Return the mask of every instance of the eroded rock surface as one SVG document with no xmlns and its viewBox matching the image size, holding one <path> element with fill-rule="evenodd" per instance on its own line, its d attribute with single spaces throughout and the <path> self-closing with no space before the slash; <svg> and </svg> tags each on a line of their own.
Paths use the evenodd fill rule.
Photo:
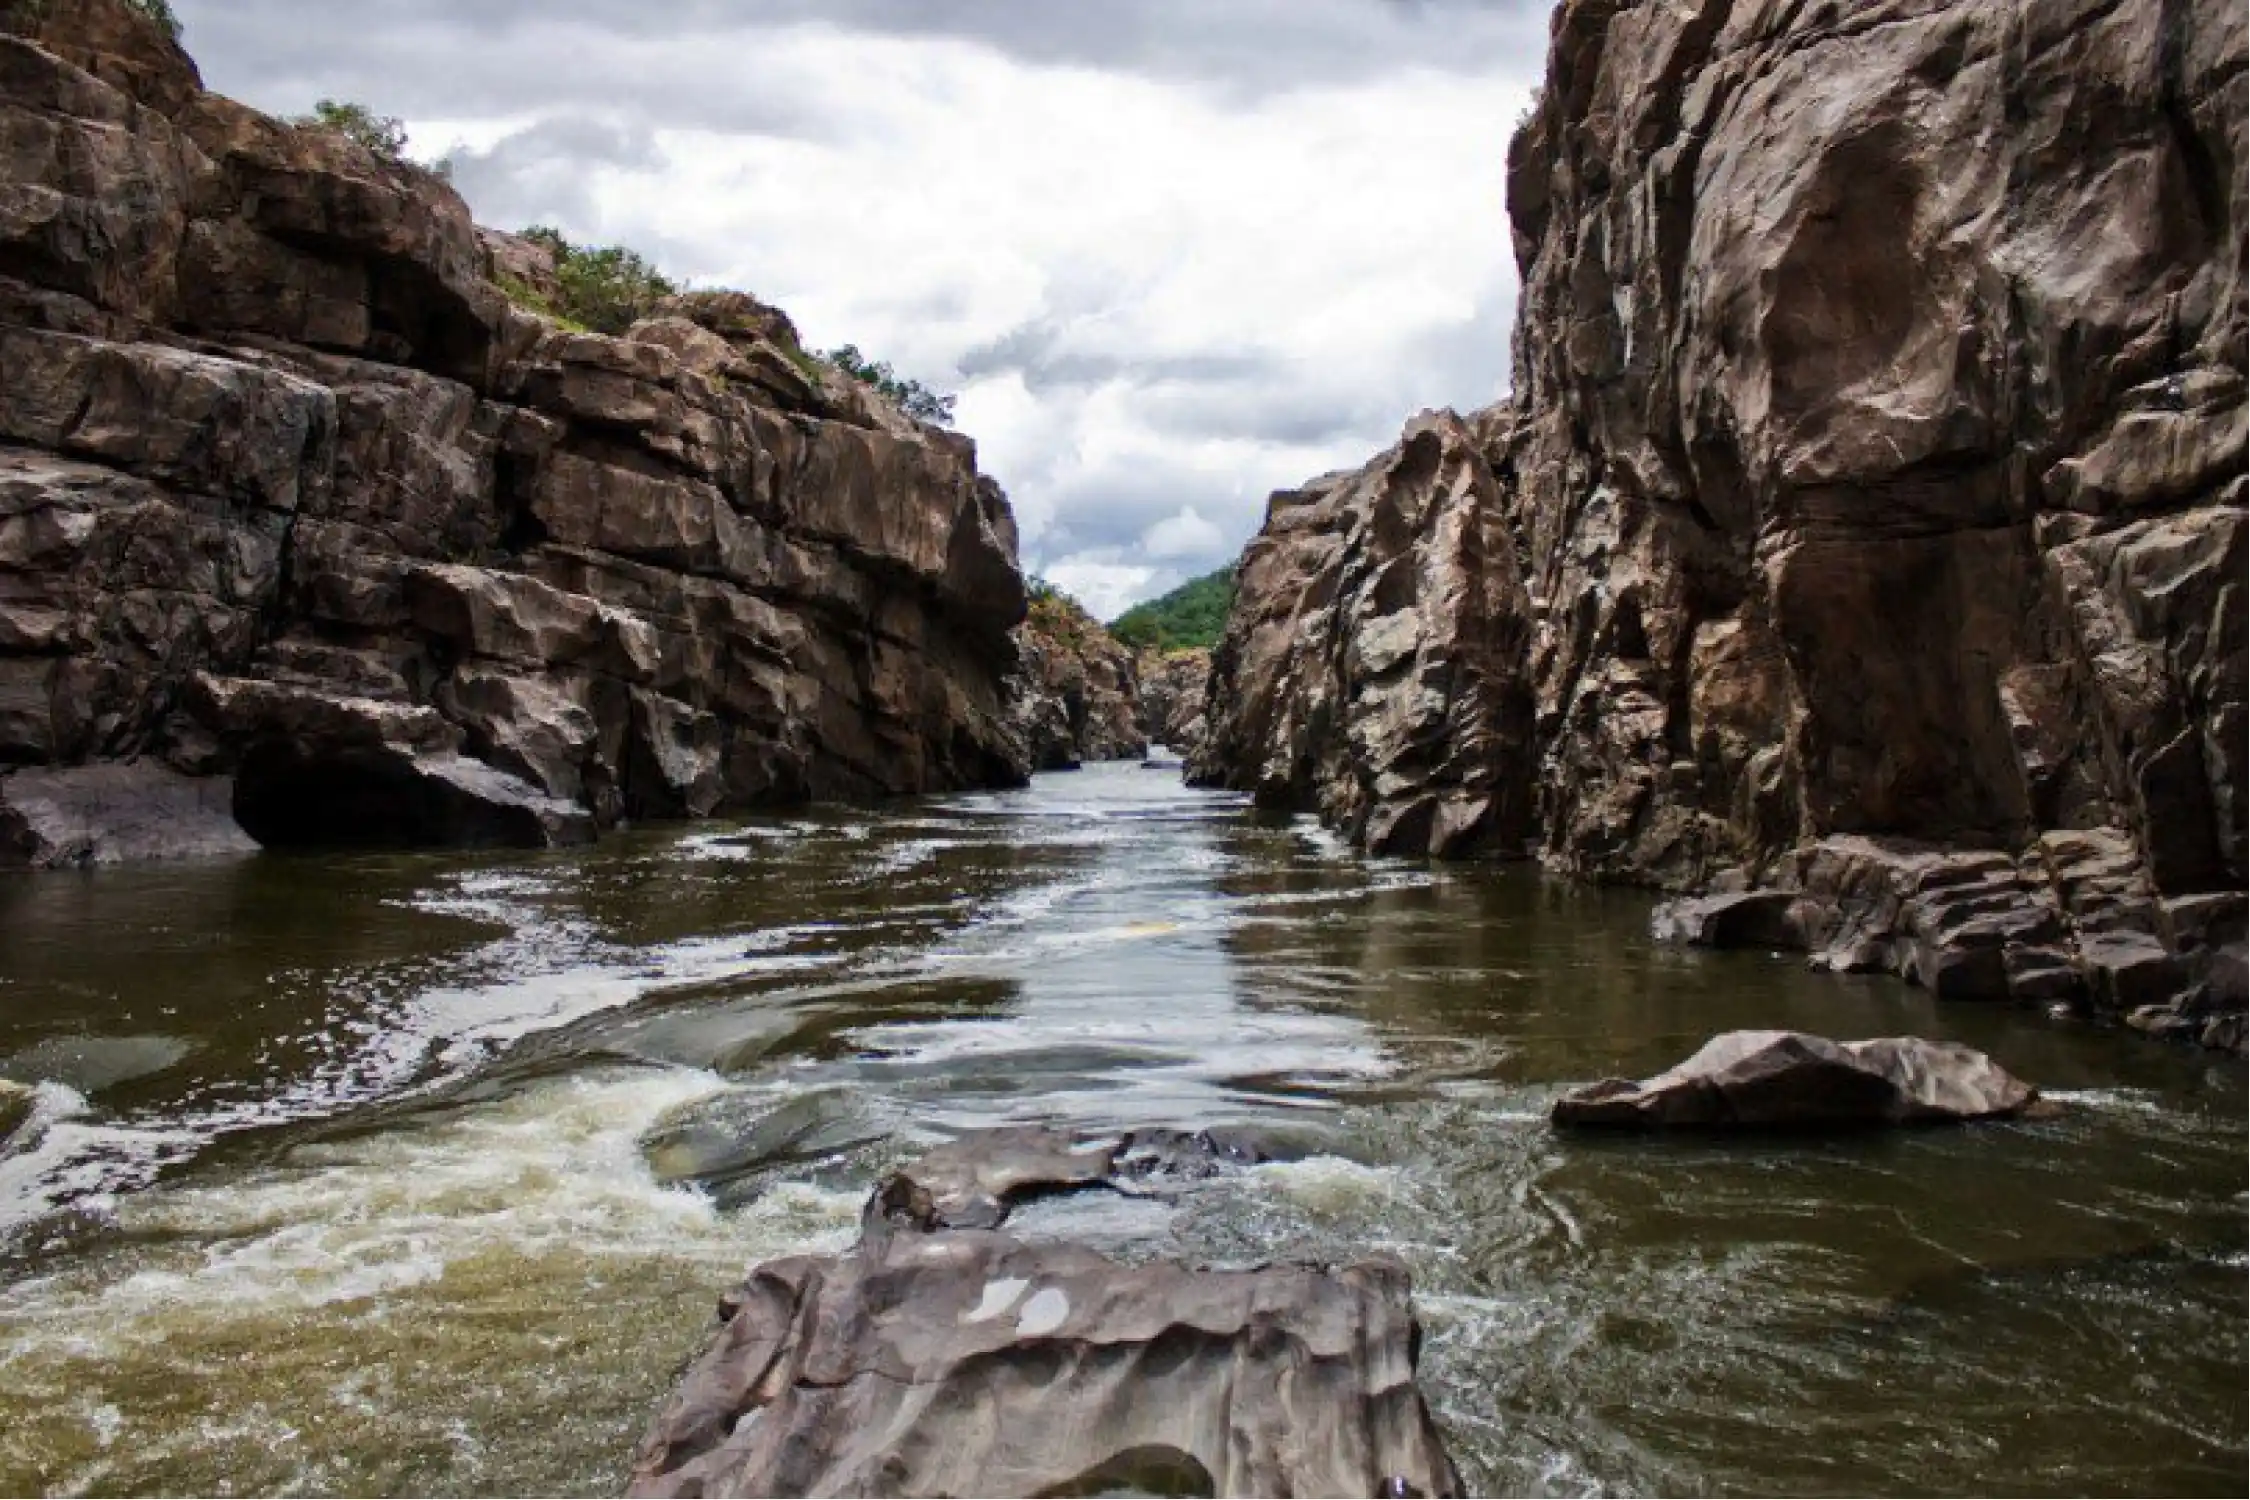
<svg viewBox="0 0 2250 1500">
<path fill-rule="evenodd" d="M 1212 733 L 1192 772 L 1328 818 L 1380 850 L 1507 853 L 1528 838 L 1557 870 L 1682 890 L 1785 890 L 1794 940 L 1844 967 L 1891 967 L 1952 992 L 2072 999 L 2108 1010 L 2220 993 L 2207 974 L 2240 938 L 2245 866 L 2246 409 L 2244 15 L 2226 0 L 1886 0 L 1881 5 L 1565 0 L 1555 15 L 1546 88 L 1509 152 L 1509 206 L 1522 285 L 1512 403 L 1467 418 L 1427 415 L 1367 468 L 1274 497 L 1214 668 Z M 1760 943 L 1780 932 L 1773 903 L 1728 919 Z"/>
<path fill-rule="evenodd" d="M 910 421 L 863 387 L 801 355 L 786 317 L 742 294 L 688 294 L 619 339 L 576 333 L 512 306 L 495 277 L 537 293 L 551 270 L 537 245 L 478 231 L 452 189 L 418 167 L 377 158 L 334 132 L 294 128 L 211 93 L 163 31 L 116 0 L 0 11 L 0 390 L 0 774 L 134 761 L 194 777 L 228 777 L 250 832 L 354 841 L 564 843 L 626 818 L 692 816 L 787 801 L 1016 783 L 1028 768 L 1002 692 L 1026 604 L 1009 507 L 962 437 Z M 317 828 L 302 819 L 317 803 L 340 809 Z"/>
<path fill-rule="evenodd" d="M 2038 1101 L 2037 1091 L 1973 1048 L 1912 1037 L 1842 1043 L 1787 1031 L 1742 1031 L 1718 1035 L 1685 1062 L 1639 1083 L 1614 1078 L 1575 1091 L 1555 1102 L 1553 1123 L 1571 1127 L 1812 1128 L 1953 1123 L 2014 1116 Z"/>
<path fill-rule="evenodd" d="M 1220 1271 L 1158 1263 L 1127 1267 L 1076 1245 L 1024 1242 L 994 1231 L 1028 1197 L 1169 1177 L 1186 1180 L 1265 1158 L 1263 1146 L 1246 1133 L 1152 1129 L 1092 1143 L 1059 1131 L 1027 1127 L 972 1133 L 889 1176 L 869 1202 L 862 1244 L 846 1255 L 768 1261 L 720 1303 L 721 1330 L 689 1370 L 635 1453 L 630 1494 L 651 1496 L 805 1494 L 1459 1494 L 1459 1482 L 1413 1379 L 1420 1346 L 1405 1269 L 1385 1259 L 1339 1269 L 1283 1265 Z"/>
</svg>

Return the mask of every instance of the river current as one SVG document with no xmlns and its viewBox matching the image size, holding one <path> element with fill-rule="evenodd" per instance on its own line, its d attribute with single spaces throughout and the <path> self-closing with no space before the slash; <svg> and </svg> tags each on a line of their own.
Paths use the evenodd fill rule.
<svg viewBox="0 0 2250 1500">
<path fill-rule="evenodd" d="M 1484 1493 L 2234 1493 L 2246 1479 L 2246 1097 L 2241 1063 L 2001 1008 L 1940 1004 L 1890 979 L 1813 976 L 1791 957 L 1661 950 L 1646 940 L 1647 896 L 1570 887 L 1525 868 L 1440 868 L 1359 858 L 1306 820 L 1284 821 L 1122 764 L 1041 779 L 1029 790 L 627 835 L 569 854 L 298 857 L 0 880 L 0 1076 L 39 1085 L 35 1122 L 0 1160 L 0 1493 L 614 1493 L 644 1421 L 709 1330 L 715 1296 L 762 1256 L 846 1246 L 878 1169 L 963 1129 L 1002 1124 L 1253 1126 L 1303 1158 L 1214 1180 L 1178 1200 L 1056 1199 L 1018 1217 L 1022 1233 L 1072 1235 L 1113 1253 L 1235 1263 L 1390 1252 L 1413 1269 L 1429 1398 L 1468 1483 Z M 1746 1026 L 1956 1038 L 1987 1050 L 2066 1106 L 2040 1122 L 1833 1140 L 1570 1140 L 1549 1132 L 1544 1110 L 1568 1085 L 1664 1068 L 1717 1031 Z"/>
</svg>

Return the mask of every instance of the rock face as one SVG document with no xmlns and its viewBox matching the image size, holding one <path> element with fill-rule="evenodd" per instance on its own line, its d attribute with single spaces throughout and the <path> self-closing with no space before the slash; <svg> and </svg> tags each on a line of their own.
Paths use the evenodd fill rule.
<svg viewBox="0 0 2250 1500">
<path fill-rule="evenodd" d="M 1777 888 L 1791 895 L 1791 938 L 1847 967 L 1893 967 L 1955 991 L 2112 1006 L 2160 990 L 2192 1011 L 2240 966 L 2245 872 L 2245 190 L 2244 15 L 2226 0 L 1891 0 L 1859 7 L 1760 0 L 1566 0 L 1556 12 L 1546 88 L 1509 152 L 1509 204 L 1523 286 L 1511 404 L 1465 419 L 1428 415 L 1367 469 L 1275 497 L 1214 668 L 1212 735 L 1195 773 L 1327 816 L 1380 849 L 1505 853 L 1526 838 L 1560 871 L 1684 890 Z"/>
<path fill-rule="evenodd" d="M 1118 1174 L 1195 1176 L 1258 1154 L 1248 1142 L 1158 1129 L 1095 1145 L 1040 1128 L 969 1135 L 890 1176 L 869 1203 L 862 1245 L 842 1257 L 795 1257 L 762 1264 L 720 1304 L 722 1328 L 685 1376 L 636 1452 L 629 1494 L 651 1496 L 952 1494 L 1457 1495 L 1460 1485 L 1413 1379 L 1420 1343 L 1404 1268 L 1379 1260 L 1335 1270 L 1291 1265 L 1214 1272 L 1161 1263 L 1127 1267 L 1070 1244 L 1030 1244 L 993 1231 L 1025 1196 L 1118 1184 Z"/>
<path fill-rule="evenodd" d="M 445 183 L 324 131 L 294 129 L 201 89 L 193 65 L 159 29 L 115 0 L 0 9 L 0 473 L 0 773 L 133 763 L 196 777 L 229 777 L 242 826 L 266 841 L 562 843 L 626 818 L 692 816 L 768 803 L 1015 783 L 1027 767 L 1001 692 L 1025 604 L 1010 510 L 962 437 L 911 422 L 850 380 L 796 354 L 788 319 L 740 294 L 691 294 L 617 339 L 574 333 L 513 306 L 492 278 L 538 286 L 540 246 L 479 232 Z M 35 793 L 0 782 L 0 801 L 20 809 Z M 96 841 L 83 857 L 121 857 L 132 845 Z"/>
<path fill-rule="evenodd" d="M 1236 602 L 1210 672 L 1208 733 L 1189 762 L 1190 778 L 1250 790 L 1265 807 L 1312 808 L 1376 852 L 1449 856 L 1519 851 L 1532 827 L 1533 806 L 1523 760 L 1531 756 L 1531 703 L 1525 682 L 1532 609 L 1489 451 L 1507 420 L 1500 410 L 1466 421 L 1450 413 L 1427 413 L 1410 424 L 1400 443 L 1357 472 L 1332 475 L 1272 498 L 1264 528 L 1238 564 Z"/>
<path fill-rule="evenodd" d="M 2038 1099 L 2037 1092 L 1973 1048 L 1909 1037 L 1842 1043 L 1786 1031 L 1742 1031 L 1717 1036 L 1682 1064 L 1644 1081 L 1606 1080 L 1566 1095 L 1552 1107 L 1554 1124 L 1575 1127 L 1695 1127 L 1800 1128 L 1953 1123 L 2018 1115 Z"/>
<path fill-rule="evenodd" d="M 1049 592 L 1034 600 L 1017 640 L 1022 662 L 1010 687 L 1016 730 L 1027 746 L 1033 768 L 1044 771 L 1077 769 L 1083 762 L 1136 758 L 1147 751 L 1134 655 L 1068 597 Z"/>
<path fill-rule="evenodd" d="M 1199 648 L 1165 652 L 1145 651 L 1138 660 L 1143 735 L 1152 743 L 1192 756 L 1201 743 L 1207 730 L 1206 702 L 1212 654 Z"/>
</svg>

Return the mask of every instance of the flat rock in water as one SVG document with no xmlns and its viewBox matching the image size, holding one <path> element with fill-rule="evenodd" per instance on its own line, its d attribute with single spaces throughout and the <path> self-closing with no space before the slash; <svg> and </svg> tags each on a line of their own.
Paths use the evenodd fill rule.
<svg viewBox="0 0 2250 1500">
<path fill-rule="evenodd" d="M 935 1149 L 882 1181 L 867 1208 L 862 1225 L 871 1236 L 892 1227 L 924 1231 L 998 1227 L 1014 1204 L 1036 1197 L 1108 1184 L 1116 1165 L 1116 1145 L 1081 1146 L 1073 1136 L 1042 1127 L 1017 1127 L 973 1133 Z"/>
<path fill-rule="evenodd" d="M 2018 1115 L 2038 1099 L 2037 1092 L 1982 1053 L 1962 1045 L 1908 1037 L 1841 1043 L 1793 1031 L 1738 1031 L 1715 1037 L 1690 1059 L 1640 1083 L 1613 1078 L 1575 1091 L 1555 1103 L 1551 1117 L 1557 1126 L 1616 1127 L 1828 1127 L 1941 1123 Z"/>
<path fill-rule="evenodd" d="M 794 1257 L 763 1264 L 721 1308 L 727 1322 L 689 1371 L 635 1454 L 629 1494 L 640 1496 L 1077 1494 L 1458 1495 L 1459 1483 L 1414 1381 L 1418 1341 L 1405 1269 L 1385 1260 L 1334 1270 L 1289 1265 L 1220 1272 L 1162 1264 L 1126 1267 L 1076 1245 L 1024 1243 L 997 1232 L 882 1235 L 843 1257 Z"/>
</svg>

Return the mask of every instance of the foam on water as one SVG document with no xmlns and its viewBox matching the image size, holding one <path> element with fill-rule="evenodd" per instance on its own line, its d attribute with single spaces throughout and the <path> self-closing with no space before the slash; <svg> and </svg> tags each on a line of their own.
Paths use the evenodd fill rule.
<svg viewBox="0 0 2250 1500">
<path fill-rule="evenodd" d="M 616 1430 L 653 1396 L 652 1387 L 591 1395 L 582 1386 L 609 1361 L 591 1351 L 649 1340 L 651 1381 L 692 1345 L 698 1308 L 750 1262 L 775 1254 L 841 1248 L 854 1232 L 860 1196 L 787 1183 L 736 1215 L 721 1215 L 696 1191 L 659 1185 L 639 1155 L 640 1132 L 667 1112 L 725 1087 L 711 1073 L 642 1070 L 544 1080 L 500 1102 L 401 1130 L 302 1146 L 265 1170 L 187 1180 L 116 1202 L 123 1243 L 102 1255 L 15 1285 L 0 1312 L 0 1356 L 26 1418 L 0 1437 L 0 1492 L 133 1486 L 138 1469 L 118 1467 L 124 1448 L 175 1484 L 184 1472 L 240 1487 L 294 1489 L 505 1488 L 523 1413 L 552 1409 L 555 1432 L 568 1435 L 592 1399 L 605 1417 L 586 1430 L 588 1465 L 617 1463 Z M 198 1382 L 222 1367 L 231 1383 L 226 1422 L 213 1422 L 194 1393 Z M 450 1422 L 482 1435 L 474 1444 L 431 1444 Z M 385 1429 L 414 1477 L 381 1467 Z M 442 1372 L 427 1364 L 431 1345 L 447 1348 Z M 457 1401 L 480 1411 L 475 1419 L 444 1414 Z"/>
</svg>

